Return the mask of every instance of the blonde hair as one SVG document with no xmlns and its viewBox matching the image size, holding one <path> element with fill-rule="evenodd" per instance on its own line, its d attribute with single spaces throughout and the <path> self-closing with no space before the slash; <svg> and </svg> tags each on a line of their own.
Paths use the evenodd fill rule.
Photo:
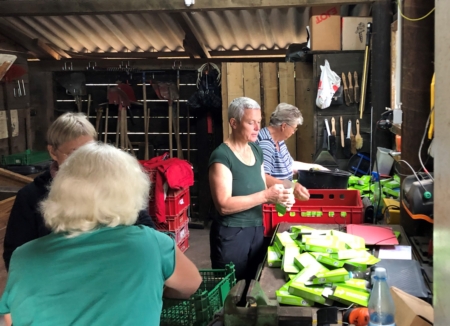
<svg viewBox="0 0 450 326">
<path fill-rule="evenodd" d="M 87 232 L 103 226 L 112 227 L 120 225 L 132 225 L 136 222 L 139 212 L 147 207 L 150 183 L 148 176 L 143 170 L 137 160 L 127 153 L 109 145 L 93 142 L 81 147 L 71 155 L 61 166 L 51 185 L 49 195 L 40 205 L 46 225 L 56 233 L 65 232 L 72 236 Z"/>
<path fill-rule="evenodd" d="M 293 123 L 296 125 L 301 125 L 303 122 L 303 117 L 301 113 L 298 108 L 293 105 L 285 103 L 279 103 L 274 112 L 270 115 L 270 126 L 277 126 L 283 123 L 289 123 L 287 124 Z"/>
<path fill-rule="evenodd" d="M 244 114 L 244 110 L 246 109 L 250 109 L 259 110 L 261 109 L 260 105 L 254 100 L 250 98 L 246 97 L 238 97 L 231 101 L 231 102 L 228 108 L 228 121 L 230 121 L 232 117 L 233 118 L 237 120 L 236 121 L 240 122 Z"/>
<path fill-rule="evenodd" d="M 59 117 L 52 123 L 47 132 L 47 143 L 55 149 L 57 149 L 60 145 L 72 140 L 76 139 L 81 136 L 91 136 L 95 140 L 97 140 L 97 133 L 93 125 L 89 121 L 85 115 L 81 113 L 65 113 Z"/>
</svg>

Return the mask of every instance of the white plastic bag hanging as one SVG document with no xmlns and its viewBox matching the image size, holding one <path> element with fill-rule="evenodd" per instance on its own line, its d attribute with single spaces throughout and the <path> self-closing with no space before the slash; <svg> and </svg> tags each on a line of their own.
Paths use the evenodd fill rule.
<svg viewBox="0 0 450 326">
<path fill-rule="evenodd" d="M 334 93 L 340 88 L 341 79 L 335 72 L 331 70 L 329 63 L 326 59 L 324 66 L 320 66 L 321 70 L 321 74 L 319 83 L 318 87 L 318 91 L 316 100 L 316 104 L 319 108 L 324 109 L 329 107 L 331 103 Z"/>
</svg>

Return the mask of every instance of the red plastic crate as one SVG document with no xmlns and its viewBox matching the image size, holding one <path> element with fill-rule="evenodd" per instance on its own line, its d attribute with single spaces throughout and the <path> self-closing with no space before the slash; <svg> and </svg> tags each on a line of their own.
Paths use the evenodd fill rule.
<svg viewBox="0 0 450 326">
<path fill-rule="evenodd" d="M 188 208 L 184 208 L 180 214 L 174 217 L 170 216 L 166 217 L 166 222 L 158 222 L 154 217 L 153 219 L 156 229 L 163 231 L 175 231 L 186 224 L 189 220 L 187 210 L 188 212 Z"/>
<path fill-rule="evenodd" d="M 189 247 L 189 235 L 187 236 L 178 243 L 177 245 L 182 252 L 184 253 Z"/>
<path fill-rule="evenodd" d="M 308 201 L 300 201 L 296 200 L 296 202 L 290 211 L 281 216 L 276 210 L 274 204 L 263 204 L 263 221 L 265 228 L 264 235 L 268 237 L 272 235 L 278 223 L 285 222 L 289 223 L 322 224 L 359 224 L 363 223 L 363 206 L 359 190 L 327 189 L 310 189 L 309 192 L 311 196 Z"/>
<path fill-rule="evenodd" d="M 159 230 L 167 234 L 172 238 L 174 239 L 177 244 L 178 244 L 187 237 L 189 237 L 188 221 L 183 226 L 178 229 L 174 231 Z"/>
<path fill-rule="evenodd" d="M 187 189 L 183 189 L 177 190 L 169 189 L 165 202 L 165 213 L 166 217 L 174 217 L 178 215 L 186 208 L 190 205 L 190 197 L 189 188 L 185 188 Z M 155 214 L 155 203 L 153 198 L 150 198 L 149 207 L 149 214 L 154 217 Z"/>
</svg>

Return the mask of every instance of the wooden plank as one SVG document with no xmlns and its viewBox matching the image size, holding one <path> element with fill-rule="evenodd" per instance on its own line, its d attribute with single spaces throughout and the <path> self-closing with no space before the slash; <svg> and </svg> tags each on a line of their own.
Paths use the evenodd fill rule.
<svg viewBox="0 0 450 326">
<path fill-rule="evenodd" d="M 260 75 L 260 67 L 259 63 L 243 63 L 244 88 L 244 96 L 251 98 L 261 104 L 261 98 Z"/>
<path fill-rule="evenodd" d="M 294 63 L 287 62 L 278 64 L 279 82 L 279 89 L 280 103 L 283 102 L 293 105 L 295 105 L 295 81 L 294 72 L 295 70 Z M 288 149 L 292 157 L 297 161 L 297 150 L 296 143 L 297 133 L 296 133 L 285 141 Z"/>
<path fill-rule="evenodd" d="M 265 122 L 264 126 L 268 126 L 270 120 L 270 116 L 278 104 L 278 74 L 277 63 L 262 63 L 262 84 L 264 93 L 263 98 L 263 105 L 262 109 L 263 121 Z"/>
<path fill-rule="evenodd" d="M 221 84 L 222 106 L 222 117 L 223 137 L 223 141 L 225 141 L 228 137 L 229 133 L 228 110 L 228 100 L 227 79 L 227 63 L 222 63 L 221 66 Z"/>
<path fill-rule="evenodd" d="M 33 181 L 33 179 L 29 178 L 29 177 L 18 174 L 5 169 L 0 168 L 0 185 L 5 186 L 24 186 Z"/>
<path fill-rule="evenodd" d="M 227 63 L 227 108 L 233 99 L 244 96 L 243 73 L 243 63 Z M 228 133 L 226 139 L 231 132 L 231 131 L 227 125 Z M 227 123 L 228 121 L 228 115 L 227 117 Z M 224 136 L 226 133 L 224 130 Z"/>
<path fill-rule="evenodd" d="M 183 1 L 177 1 L 155 0 L 151 1 L 145 0 L 134 0 L 130 1 L 112 0 L 80 0 L 76 1 L 56 0 L 46 0 L 42 1 L 28 0 L 22 0 L 19 6 L 15 0 L 0 1 L 0 16 L 63 15 L 96 15 L 106 13 L 116 13 L 120 14 L 134 12 L 177 12 L 181 11 L 188 12 L 192 11 L 254 9 L 257 8 L 261 9 L 319 6 L 350 3 L 354 4 L 367 3 L 373 2 L 375 0 L 270 0 L 207 0 L 199 1 L 192 6 L 186 6 Z"/>
<path fill-rule="evenodd" d="M 300 128 L 300 132 L 297 133 L 297 160 L 302 162 L 311 163 L 315 153 L 315 118 L 314 114 L 315 102 L 315 95 L 313 91 L 313 67 L 312 63 L 298 62 L 295 65 L 296 79 L 295 77 L 296 99 L 296 105 L 302 113 L 304 120 L 303 124 Z"/>
</svg>

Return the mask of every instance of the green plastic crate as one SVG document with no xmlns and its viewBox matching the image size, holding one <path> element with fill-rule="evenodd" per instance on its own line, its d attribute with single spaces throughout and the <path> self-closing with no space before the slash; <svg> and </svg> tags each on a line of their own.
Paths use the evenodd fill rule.
<svg viewBox="0 0 450 326">
<path fill-rule="evenodd" d="M 160 322 L 160 326 L 203 326 L 207 325 L 213 320 L 214 314 L 218 312 L 223 306 L 227 295 L 236 282 L 235 275 L 234 265 L 230 264 L 224 269 L 219 269 L 199 270 L 203 280 L 199 288 L 196 293 L 186 300 L 167 299 L 163 299 L 163 305 Z"/>
<path fill-rule="evenodd" d="M 26 151 L 19 153 L 8 155 L 2 155 L 2 165 L 31 165 L 47 161 L 51 159 L 49 153 L 46 151 L 38 151 L 26 150 Z"/>
</svg>

